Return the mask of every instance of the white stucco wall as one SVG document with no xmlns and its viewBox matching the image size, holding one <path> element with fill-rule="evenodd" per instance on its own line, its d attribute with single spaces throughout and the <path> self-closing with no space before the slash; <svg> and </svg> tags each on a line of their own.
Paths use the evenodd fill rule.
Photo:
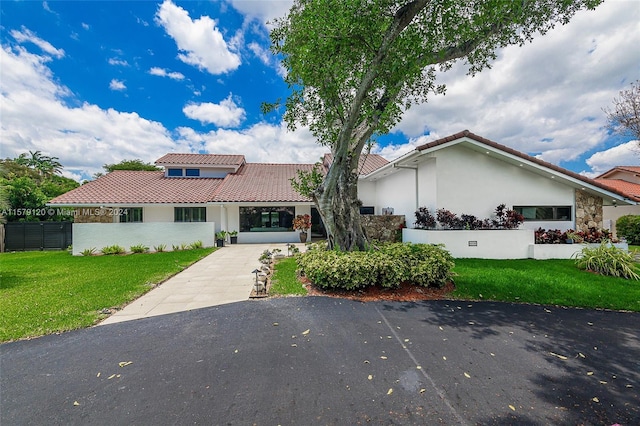
<svg viewBox="0 0 640 426">
<path fill-rule="evenodd" d="M 463 230 L 449 231 L 432 231 L 404 228 L 403 233 L 403 242 L 430 244 L 443 244 L 453 257 L 460 258 L 505 259 L 525 259 L 529 257 L 529 246 L 534 244 L 534 232 L 530 230 L 487 230 L 467 231 Z"/>
<path fill-rule="evenodd" d="M 358 197 L 362 202 L 364 206 L 376 206 L 377 202 L 376 197 L 376 183 L 367 181 L 358 181 Z M 380 214 L 377 210 L 376 214 Z"/>
<path fill-rule="evenodd" d="M 515 205 L 548 205 L 574 205 L 574 189 L 566 185 L 558 184 L 555 180 L 538 175 L 518 166 L 501 161 L 490 154 L 481 153 L 461 146 L 453 146 L 437 152 L 437 200 L 438 208 L 444 208 L 458 214 L 471 214 L 481 218 L 490 217 L 496 206 L 504 202 L 509 208 Z M 543 226 L 556 228 L 556 222 L 550 222 L 554 225 Z"/>
<path fill-rule="evenodd" d="M 215 222 L 176 223 L 172 222 L 154 222 L 152 223 L 74 223 L 72 228 L 73 236 L 73 255 L 80 255 L 83 250 L 93 248 L 98 251 L 105 246 L 120 245 L 128 251 L 131 246 L 141 244 L 148 246 L 152 251 L 154 246 L 164 244 L 167 250 L 171 250 L 172 245 L 190 244 L 201 240 L 206 248 L 215 245 Z"/>
<path fill-rule="evenodd" d="M 437 151 L 421 158 L 418 164 L 418 207 L 426 206 L 435 214 L 436 210 L 444 208 L 458 215 L 470 214 L 482 219 L 491 217 L 498 205 L 504 203 L 509 208 L 516 206 L 573 206 L 573 218 L 569 221 L 546 221 L 526 222 L 522 225 L 522 229 L 535 229 L 539 228 L 568 230 L 575 228 L 575 193 L 574 188 L 556 181 L 550 177 L 542 176 L 517 165 L 511 164 L 496 158 L 494 154 L 479 152 L 463 146 L 453 146 Z M 376 212 L 385 207 L 393 207 L 395 214 L 405 215 L 408 227 L 412 227 L 415 220 L 415 172 L 410 169 L 403 169 L 375 181 L 376 195 Z M 366 188 L 367 199 L 371 198 L 370 189 Z"/>
<path fill-rule="evenodd" d="M 389 207 L 393 208 L 393 215 L 405 215 L 407 223 L 414 221 L 414 213 L 416 209 L 415 182 L 415 171 L 410 169 L 402 169 L 375 182 L 376 186 L 376 200 L 375 205 L 376 209 L 375 214 L 382 214 L 382 209 Z"/>
</svg>

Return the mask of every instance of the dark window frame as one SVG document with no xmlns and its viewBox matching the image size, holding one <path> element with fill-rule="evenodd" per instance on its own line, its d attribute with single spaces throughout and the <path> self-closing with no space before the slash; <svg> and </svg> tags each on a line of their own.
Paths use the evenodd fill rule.
<svg viewBox="0 0 640 426">
<path fill-rule="evenodd" d="M 184 175 L 186 177 L 199 177 L 200 175 L 200 169 L 196 168 L 187 168 L 186 170 L 185 168 Z"/>
<path fill-rule="evenodd" d="M 168 168 L 167 171 L 167 176 L 170 177 L 182 177 L 183 175 L 183 169 L 181 168 Z"/>
<path fill-rule="evenodd" d="M 294 206 L 239 206 L 240 232 L 288 232 L 293 231 L 293 219 L 296 213 Z"/>
<path fill-rule="evenodd" d="M 360 206 L 359 211 L 360 214 L 363 215 L 374 215 L 375 213 L 375 207 L 373 206 Z"/>
<path fill-rule="evenodd" d="M 134 208 L 130 207 L 126 207 L 121 210 L 121 213 L 119 219 L 119 223 L 143 223 L 143 207 L 137 207 Z"/>
<path fill-rule="evenodd" d="M 556 205 L 538 206 L 514 206 L 512 209 L 521 214 L 525 217 L 525 222 L 552 221 L 573 221 L 573 206 L 567 205 L 560 206 Z M 527 217 L 525 209 L 536 209 L 534 218 Z M 568 209 L 568 215 L 561 214 L 563 209 Z M 543 214 L 542 211 L 547 211 L 551 214 Z M 538 209 L 542 210 L 539 215 Z"/>
<path fill-rule="evenodd" d="M 199 222 L 206 222 L 206 207 L 174 207 L 174 222 L 184 223 Z"/>
</svg>

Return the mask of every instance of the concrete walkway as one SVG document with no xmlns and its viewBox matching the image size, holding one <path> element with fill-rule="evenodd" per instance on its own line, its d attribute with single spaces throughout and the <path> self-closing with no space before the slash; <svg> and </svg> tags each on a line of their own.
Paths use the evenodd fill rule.
<svg viewBox="0 0 640 426">
<path fill-rule="evenodd" d="M 255 275 L 251 272 L 260 266 L 259 257 L 264 250 L 272 250 L 279 247 L 285 255 L 287 251 L 286 244 L 279 244 L 241 244 L 227 245 L 174 276 L 103 321 L 97 325 L 102 325 L 185 311 L 241 301 L 248 299 L 255 281 Z"/>
</svg>

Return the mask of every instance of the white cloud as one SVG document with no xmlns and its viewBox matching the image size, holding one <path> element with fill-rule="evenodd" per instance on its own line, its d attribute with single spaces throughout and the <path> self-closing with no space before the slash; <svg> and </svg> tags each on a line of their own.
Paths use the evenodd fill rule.
<svg viewBox="0 0 640 426">
<path fill-rule="evenodd" d="M 156 20 L 175 41 L 180 51 L 177 58 L 186 63 L 206 70 L 211 74 L 221 74 L 237 69 L 241 62 L 239 55 L 231 51 L 222 34 L 217 27 L 217 22 L 207 16 L 203 16 L 195 20 L 191 19 L 187 11 L 175 5 L 169 0 L 165 0 L 160 7 L 156 15 Z"/>
<path fill-rule="evenodd" d="M 606 2 L 593 11 L 580 11 L 567 26 L 557 27 L 546 35 L 522 47 L 510 47 L 502 50 L 492 67 L 473 78 L 466 76 L 464 64 L 457 64 L 448 72 L 440 75 L 440 82 L 446 82 L 448 87 L 446 96 L 433 96 L 428 103 L 411 108 L 395 128 L 412 139 L 430 131 L 429 141 L 466 129 L 515 149 L 534 154 L 551 163 L 573 160 L 603 144 L 608 137 L 604 129 L 605 117 L 602 111 L 621 90 L 638 77 L 638 66 L 640 55 L 637 44 L 640 39 L 640 9 L 633 1 Z"/>
<path fill-rule="evenodd" d="M 288 130 L 286 124 L 272 124 L 261 122 L 241 130 L 220 129 L 206 133 L 199 133 L 190 128 L 178 128 L 179 141 L 182 145 L 205 150 L 212 153 L 223 154 L 244 154 L 248 162 L 275 163 L 316 163 L 324 153 L 330 152 L 327 148 L 315 143 L 315 139 L 308 129 L 299 129 L 294 132 Z"/>
<path fill-rule="evenodd" d="M 40 38 L 34 33 L 28 29 L 22 26 L 21 31 L 13 30 L 11 32 L 12 37 L 19 43 L 30 42 L 36 45 L 46 53 L 58 59 L 64 57 L 65 53 L 63 49 L 59 49 L 55 48 L 52 44 Z"/>
<path fill-rule="evenodd" d="M 157 67 L 153 67 L 149 70 L 149 74 L 156 76 L 165 77 L 172 78 L 170 79 L 177 80 L 183 80 L 185 77 L 182 73 L 178 72 L 172 72 L 168 71 L 165 69 Z"/>
<path fill-rule="evenodd" d="M 94 173 L 102 171 L 102 164 L 118 162 L 126 158 L 139 158 L 145 161 L 153 161 L 169 151 L 176 150 L 189 152 L 192 147 L 176 144 L 168 130 L 160 123 L 145 119 L 134 113 L 124 113 L 111 109 L 106 110 L 88 103 L 75 107 L 67 106 L 63 100 L 71 94 L 67 88 L 58 84 L 45 64 L 50 61 L 49 57 L 31 54 L 21 47 L 13 49 L 4 46 L 0 53 L 2 89 L 0 93 L 0 104 L 2 108 L 2 125 L 0 129 L 2 157 L 14 158 L 29 150 L 39 150 L 59 158 L 64 167 L 65 176 L 88 178 Z"/>
<path fill-rule="evenodd" d="M 110 81 L 109 88 L 112 90 L 117 91 L 121 91 L 126 90 L 126 86 L 123 81 L 117 80 L 118 79 L 113 79 Z"/>
<path fill-rule="evenodd" d="M 129 63 L 125 60 L 120 59 L 116 58 L 111 58 L 107 61 L 110 65 L 119 66 L 123 66 L 128 67 L 129 65 Z"/>
<path fill-rule="evenodd" d="M 293 4 L 293 0 L 276 0 L 266 1 L 244 0 L 231 0 L 232 6 L 249 20 L 256 19 L 269 28 L 274 19 L 285 16 Z"/>
<path fill-rule="evenodd" d="M 237 105 L 230 94 L 229 96 L 218 104 L 210 103 L 193 103 L 186 105 L 183 109 L 184 114 L 189 118 L 200 121 L 203 124 L 214 124 L 219 127 L 224 127 L 226 128 L 239 126 L 244 120 L 246 115 L 245 110 Z"/>
<path fill-rule="evenodd" d="M 272 65 L 273 57 L 268 49 L 262 47 L 257 43 L 253 42 L 248 45 L 249 49 L 260 59 L 262 63 L 268 66 Z"/>
<path fill-rule="evenodd" d="M 84 30 L 89 30 L 90 28 L 89 24 L 83 22 L 81 25 Z"/>
<path fill-rule="evenodd" d="M 586 162 L 591 168 L 592 172 L 583 172 L 586 176 L 595 177 L 617 166 L 636 166 L 640 165 L 640 141 L 634 140 L 606 150 L 598 152 L 592 155 Z"/>
</svg>

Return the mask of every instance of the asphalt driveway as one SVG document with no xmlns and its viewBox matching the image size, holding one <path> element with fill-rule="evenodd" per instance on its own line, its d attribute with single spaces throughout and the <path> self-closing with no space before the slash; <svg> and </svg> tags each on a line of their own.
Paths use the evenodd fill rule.
<svg viewBox="0 0 640 426">
<path fill-rule="evenodd" d="M 483 302 L 438 301 L 415 303 L 365 303 L 321 297 L 304 297 L 242 302 L 99 327 L 0 345 L 0 423 L 5 424 L 114 424 L 200 424 L 259 425 L 448 424 L 547 425 L 551 424 L 640 425 L 640 314 Z"/>
</svg>

